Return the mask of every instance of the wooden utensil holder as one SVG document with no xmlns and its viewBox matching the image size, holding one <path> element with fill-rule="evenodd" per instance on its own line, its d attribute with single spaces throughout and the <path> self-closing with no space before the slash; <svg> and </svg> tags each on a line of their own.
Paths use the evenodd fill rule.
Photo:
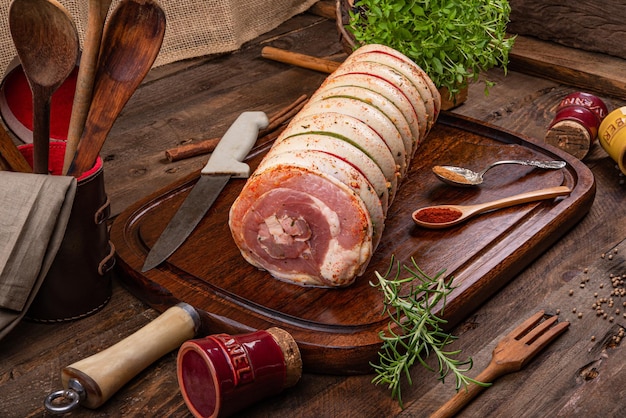
<svg viewBox="0 0 626 418">
<path fill-rule="evenodd" d="M 82 175 L 78 180 L 76 193 L 64 238 L 44 281 L 26 316 L 31 321 L 53 323 L 74 320 L 87 316 L 101 309 L 110 299 L 112 291 L 111 281 L 112 269 L 115 263 L 115 249 L 110 241 L 106 222 L 109 215 L 109 201 L 104 188 L 103 162 L 99 158 L 93 168 Z M 65 148 L 65 141 L 53 141 L 50 145 L 50 158 L 49 165 L 52 175 L 59 175 L 63 167 Z M 31 143 L 19 147 L 28 162 L 32 163 L 33 148 Z"/>
</svg>

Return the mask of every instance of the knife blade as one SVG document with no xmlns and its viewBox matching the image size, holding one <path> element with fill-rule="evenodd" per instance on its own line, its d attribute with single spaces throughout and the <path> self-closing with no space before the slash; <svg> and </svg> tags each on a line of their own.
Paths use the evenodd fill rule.
<svg viewBox="0 0 626 418">
<path fill-rule="evenodd" d="M 267 116 L 264 112 L 256 111 L 254 112 L 243 112 L 230 127 L 219 142 L 205 166 L 201 171 L 201 176 L 155 243 L 148 254 L 142 268 L 143 273 L 157 266 L 167 259 L 182 245 L 211 207 L 230 178 L 249 178 L 250 168 L 243 161 L 255 143 L 260 129 L 266 128 L 269 122 Z"/>
</svg>

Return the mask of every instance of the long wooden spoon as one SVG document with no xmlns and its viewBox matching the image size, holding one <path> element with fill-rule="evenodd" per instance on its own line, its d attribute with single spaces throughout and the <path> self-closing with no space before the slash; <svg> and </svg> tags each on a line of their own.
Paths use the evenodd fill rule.
<svg viewBox="0 0 626 418">
<path fill-rule="evenodd" d="M 33 94 L 33 144 L 34 148 L 33 171 L 37 173 L 48 173 L 50 117 L 50 104 L 52 95 L 74 69 L 78 58 L 79 42 L 76 27 L 70 15 L 64 7 L 55 0 L 13 0 L 9 8 L 9 24 L 12 37 L 25 74 Z"/>
<path fill-rule="evenodd" d="M 416 210 L 412 215 L 413 221 L 418 225 L 426 228 L 439 229 L 456 225 L 478 214 L 519 204 L 525 203 L 567 195 L 571 193 L 571 189 L 565 186 L 559 186 L 532 191 L 484 203 L 472 205 L 441 205 L 425 207 Z"/>
<path fill-rule="evenodd" d="M 114 123 L 123 108 L 151 68 L 161 48 L 166 26 L 165 14 L 158 4 L 151 0 L 125 0 L 114 10 L 106 27 L 102 43 L 98 70 L 94 86 L 92 102 L 76 153 L 67 174 L 77 177 L 93 166 Z"/>
<path fill-rule="evenodd" d="M 112 0 L 89 0 L 88 5 L 88 20 L 84 46 L 82 55 L 81 55 L 76 87 L 67 137 L 63 169 L 63 174 L 66 174 L 73 159 L 84 128 L 91 101 L 95 76 L 105 20 Z"/>
</svg>

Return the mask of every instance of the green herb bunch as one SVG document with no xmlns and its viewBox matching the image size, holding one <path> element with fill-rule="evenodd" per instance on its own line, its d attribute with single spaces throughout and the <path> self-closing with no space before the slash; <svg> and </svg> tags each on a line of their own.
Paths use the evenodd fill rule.
<svg viewBox="0 0 626 418">
<path fill-rule="evenodd" d="M 456 95 L 460 89 L 465 88 L 469 80 L 477 80 L 480 72 L 501 65 L 506 72 L 509 52 L 515 39 L 506 35 L 506 27 L 509 21 L 510 6 L 507 0 L 357 0 L 351 11 L 348 28 L 358 45 L 377 43 L 389 46 L 405 54 L 423 69 L 438 87 L 446 87 L 452 96 Z M 484 92 L 494 83 L 488 81 Z"/>
<path fill-rule="evenodd" d="M 384 295 L 384 311 L 391 319 L 387 328 L 379 334 L 383 344 L 379 352 L 379 364 L 371 364 L 376 373 L 372 382 L 376 384 L 387 384 L 393 397 L 397 399 L 402 408 L 401 383 L 404 376 L 411 386 L 410 368 L 417 361 L 429 370 L 436 371 L 426 363 L 426 358 L 431 354 L 437 357 L 439 380 L 443 382 L 450 372 L 454 375 L 457 391 L 471 382 L 481 385 L 486 385 L 464 375 L 472 366 L 472 359 L 458 360 L 454 358 L 461 350 L 446 351 L 445 347 L 453 341 L 455 337 L 443 331 L 441 327 L 446 321 L 434 313 L 438 306 L 442 314 L 447 296 L 452 290 L 452 278 L 446 282 L 442 271 L 433 277 L 429 277 L 418 267 L 412 258 L 412 267 L 397 265 L 395 277 L 389 279 L 394 263 L 392 258 L 392 264 L 384 277 L 376 271 L 377 282 L 370 285 L 380 288 Z M 399 278 L 402 271 L 408 273 L 407 278 Z M 410 284 L 408 291 L 402 291 L 406 284 Z"/>
</svg>

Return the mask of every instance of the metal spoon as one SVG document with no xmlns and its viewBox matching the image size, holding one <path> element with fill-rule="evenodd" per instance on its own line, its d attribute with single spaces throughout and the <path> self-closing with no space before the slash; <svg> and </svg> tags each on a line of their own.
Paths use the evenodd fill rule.
<svg viewBox="0 0 626 418">
<path fill-rule="evenodd" d="M 483 182 L 483 176 L 487 171 L 496 166 L 506 164 L 515 164 L 528 166 L 532 166 L 544 169 L 560 169 L 566 166 L 566 162 L 562 161 L 546 161 L 524 160 L 505 160 L 495 162 L 479 172 L 475 172 L 465 168 L 453 166 L 437 166 L 433 167 L 433 172 L 439 179 L 448 184 L 458 186 L 469 186 L 478 185 Z"/>
<path fill-rule="evenodd" d="M 32 90 L 33 100 L 33 144 L 34 148 L 33 173 L 48 173 L 50 117 L 50 103 L 53 94 L 74 69 L 78 58 L 79 42 L 76 27 L 71 16 L 63 6 L 55 0 L 13 0 L 9 9 L 9 24 L 12 37 L 26 77 Z"/>
<path fill-rule="evenodd" d="M 418 225 L 426 228 L 435 229 L 440 229 L 456 225 L 464 221 L 473 216 L 492 210 L 508 207 L 519 204 L 525 203 L 567 195 L 572 192 L 567 186 L 558 186 L 549 188 L 532 191 L 480 204 L 470 205 L 441 205 L 425 207 L 417 210 L 413 212 L 412 217 L 413 221 Z M 429 221 L 426 215 L 429 211 L 431 213 L 439 210 L 439 214 L 451 219 L 440 222 Z"/>
<path fill-rule="evenodd" d="M 120 113 L 151 68 L 160 50 L 164 36 L 166 24 L 165 13 L 154 0 L 127 0 L 119 3 L 108 20 L 102 42 L 98 70 L 94 84 L 92 101 L 83 132 L 74 157 L 66 174 L 78 177 L 94 165 L 107 136 Z"/>
</svg>

